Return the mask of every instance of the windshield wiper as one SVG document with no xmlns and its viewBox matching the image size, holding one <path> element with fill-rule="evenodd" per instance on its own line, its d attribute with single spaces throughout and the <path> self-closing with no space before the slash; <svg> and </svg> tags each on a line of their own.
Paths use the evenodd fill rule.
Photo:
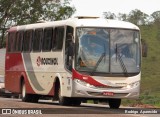
<svg viewBox="0 0 160 117">
<path fill-rule="evenodd" d="M 116 59 L 117 61 L 117 57 L 120 62 L 121 67 L 125 75 L 128 76 L 128 72 L 124 63 L 122 59 L 122 55 L 121 57 L 120 53 L 118 53 L 118 48 L 116 43 Z"/>
<path fill-rule="evenodd" d="M 128 72 L 124 63 L 121 56 L 118 54 L 118 59 L 119 57 L 120 64 L 125 75 L 128 76 Z"/>
<path fill-rule="evenodd" d="M 102 54 L 98 60 L 93 70 L 90 75 L 93 75 L 100 63 L 106 54 L 104 53 L 102 53 Z"/>
</svg>

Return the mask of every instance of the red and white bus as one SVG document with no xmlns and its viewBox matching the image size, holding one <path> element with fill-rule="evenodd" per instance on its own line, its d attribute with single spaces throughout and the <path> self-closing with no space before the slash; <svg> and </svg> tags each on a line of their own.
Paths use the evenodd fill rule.
<svg viewBox="0 0 160 117">
<path fill-rule="evenodd" d="M 53 97 L 53 99 L 58 100 L 61 105 L 80 105 L 82 100 L 92 99 L 102 101 L 108 101 L 110 108 L 119 108 L 122 98 L 138 98 L 140 90 L 141 68 L 141 50 L 140 31 L 138 27 L 132 23 L 121 21 L 103 19 L 95 17 L 77 17 L 61 21 L 47 22 L 12 27 L 8 31 L 5 67 L 5 83 L 6 89 L 14 93 L 22 94 L 22 101 L 29 102 L 38 102 L 39 98 L 47 96 Z"/>
</svg>

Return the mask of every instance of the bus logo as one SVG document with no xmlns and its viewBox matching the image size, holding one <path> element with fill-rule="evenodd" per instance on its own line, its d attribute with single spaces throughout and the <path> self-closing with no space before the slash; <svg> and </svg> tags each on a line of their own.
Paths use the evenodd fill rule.
<svg viewBox="0 0 160 117">
<path fill-rule="evenodd" d="M 41 65 L 58 65 L 58 58 L 44 58 L 39 56 L 38 55 L 37 59 L 36 63 L 37 61 L 37 66 L 39 67 Z"/>
</svg>

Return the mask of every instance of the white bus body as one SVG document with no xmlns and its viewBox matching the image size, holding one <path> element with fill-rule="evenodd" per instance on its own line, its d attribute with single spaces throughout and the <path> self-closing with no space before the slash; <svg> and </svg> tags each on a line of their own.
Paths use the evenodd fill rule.
<svg viewBox="0 0 160 117">
<path fill-rule="evenodd" d="M 108 100 L 111 108 L 119 108 L 120 104 L 122 98 L 138 98 L 140 89 L 141 67 L 141 61 L 140 33 L 139 28 L 135 25 L 127 22 L 97 18 L 96 17 L 92 18 L 90 17 L 86 18 L 80 17 L 82 18 L 72 18 L 68 20 L 34 24 L 13 27 L 9 31 L 7 44 L 6 65 L 6 89 L 12 92 L 18 93 L 22 93 L 22 101 L 37 101 L 41 95 L 46 96 L 52 96 L 56 99 L 59 99 L 60 104 L 65 105 L 79 105 L 81 101 L 85 99 Z M 97 51 L 97 54 L 89 53 L 89 45 L 94 41 L 93 47 L 90 51 Z M 119 52 L 120 48 L 125 57 L 121 56 Z M 24 38 L 20 39 L 21 31 Z M 18 85 L 12 86 L 13 81 Z M 18 39 L 20 41 L 13 41 Z M 19 42 L 23 44 L 16 44 Z"/>
</svg>

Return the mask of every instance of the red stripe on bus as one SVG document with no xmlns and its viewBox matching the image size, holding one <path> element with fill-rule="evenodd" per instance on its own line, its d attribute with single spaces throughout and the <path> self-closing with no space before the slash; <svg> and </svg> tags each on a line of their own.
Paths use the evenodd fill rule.
<svg viewBox="0 0 160 117">
<path fill-rule="evenodd" d="M 90 76 L 89 75 L 85 75 L 81 74 L 75 70 L 73 69 L 72 68 L 73 79 L 79 79 L 84 81 L 92 85 L 97 86 L 103 86 L 107 87 L 107 85 L 105 85 L 99 82 Z"/>
</svg>

